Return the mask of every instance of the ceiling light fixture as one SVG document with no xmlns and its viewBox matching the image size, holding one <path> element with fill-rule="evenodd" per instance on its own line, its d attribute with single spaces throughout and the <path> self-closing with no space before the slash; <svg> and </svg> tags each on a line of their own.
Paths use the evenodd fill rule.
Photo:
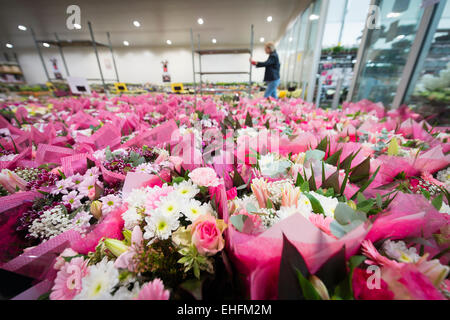
<svg viewBox="0 0 450 320">
<path fill-rule="evenodd" d="M 134 22 L 133 20 L 133 25 L 136 27 L 140 27 L 140 25 L 139 21 L 135 20 Z"/>
<path fill-rule="evenodd" d="M 391 12 L 387 14 L 387 18 L 395 18 L 400 16 L 402 14 L 399 12 Z"/>
<path fill-rule="evenodd" d="M 319 18 L 319 16 L 314 14 L 311 14 L 309 18 L 309 20 L 313 21 L 314 20 L 318 20 Z"/>
<path fill-rule="evenodd" d="M 48 48 L 49 46 L 50 48 L 50 44 L 49 44 L 45 42 L 44 41 L 43 46 Z"/>
<path fill-rule="evenodd" d="M 212 40 L 212 43 L 216 43 L 217 41 L 214 37 Z"/>
<path fill-rule="evenodd" d="M 28 30 L 27 29 L 26 27 L 22 25 L 18 25 L 18 29 L 24 31 Z"/>
<path fill-rule="evenodd" d="M 202 25 L 204 22 L 205 21 L 201 18 L 197 18 L 199 19 L 197 21 L 199 25 Z"/>
<path fill-rule="evenodd" d="M 404 39 L 405 37 L 405 35 L 399 35 L 395 38 L 398 40 Z"/>
<path fill-rule="evenodd" d="M 6 47 L 10 49 L 14 47 L 13 46 L 11 43 L 6 43 Z"/>
<path fill-rule="evenodd" d="M 123 40 L 123 44 L 126 46 L 129 46 L 129 42 L 125 40 L 124 42 Z"/>
<path fill-rule="evenodd" d="M 169 46 L 170 44 L 171 46 L 172 42 L 171 40 L 167 40 L 166 42 Z"/>
<path fill-rule="evenodd" d="M 260 37 L 260 42 L 264 42 L 265 38 L 264 40 L 264 37 Z"/>
<path fill-rule="evenodd" d="M 293 38 L 291 36 L 289 39 L 289 42 L 292 42 L 293 40 Z"/>
<path fill-rule="evenodd" d="M 81 30 L 81 25 L 79 24 L 74 24 L 74 26 L 73 24 L 74 28 L 79 30 L 80 28 Z"/>
<path fill-rule="evenodd" d="M 268 16 L 266 20 L 268 21 L 266 22 L 271 22 L 272 20 L 272 16 Z"/>
</svg>

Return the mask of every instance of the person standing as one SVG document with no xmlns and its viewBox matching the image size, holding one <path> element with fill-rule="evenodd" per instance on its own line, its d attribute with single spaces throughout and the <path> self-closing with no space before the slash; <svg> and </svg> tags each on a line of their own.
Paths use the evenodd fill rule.
<svg viewBox="0 0 450 320">
<path fill-rule="evenodd" d="M 277 88 L 280 83 L 280 64 L 277 52 L 276 53 L 275 45 L 271 42 L 267 42 L 264 47 L 265 51 L 269 55 L 268 59 L 264 62 L 258 62 L 254 60 L 250 59 L 251 64 L 256 66 L 257 68 L 261 67 L 265 67 L 264 81 L 266 82 L 267 88 L 265 92 L 264 97 L 272 97 L 278 100 Z"/>
</svg>

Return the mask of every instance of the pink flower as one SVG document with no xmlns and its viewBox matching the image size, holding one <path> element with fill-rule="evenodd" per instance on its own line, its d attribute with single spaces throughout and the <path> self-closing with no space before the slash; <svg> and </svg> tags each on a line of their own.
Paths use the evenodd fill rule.
<svg viewBox="0 0 450 320">
<path fill-rule="evenodd" d="M 120 255 L 115 262 L 114 265 L 116 268 L 120 268 L 127 269 L 132 272 L 136 272 L 136 265 L 134 261 L 133 261 L 136 254 L 138 250 L 142 247 L 143 241 L 143 236 L 142 231 L 139 226 L 135 226 L 132 233 L 131 240 L 131 245 L 128 250 Z"/>
<path fill-rule="evenodd" d="M 81 257 L 73 258 L 69 263 L 65 263 L 61 270 L 57 274 L 54 285 L 51 292 L 50 297 L 51 300 L 72 300 L 74 296 L 81 292 L 82 286 L 82 278 L 86 276 L 88 272 L 87 262 Z"/>
<path fill-rule="evenodd" d="M 200 254 L 209 255 L 213 255 L 222 250 L 225 242 L 222 236 L 222 232 L 226 229 L 226 224 L 221 220 L 216 220 L 212 215 L 208 214 L 204 214 L 197 218 L 191 226 L 192 243 L 195 245 L 197 249 Z"/>
<path fill-rule="evenodd" d="M 26 189 L 27 183 L 24 179 L 20 178 L 17 174 L 7 169 L 3 169 L 0 173 L 0 184 L 10 193 L 14 193 L 18 190 L 16 189 L 22 190 L 22 191 Z"/>
<path fill-rule="evenodd" d="M 159 279 L 157 278 L 152 281 L 148 283 L 145 284 L 140 291 L 136 300 L 168 300 L 170 295 L 169 291 L 165 290 L 163 282 Z"/>
<path fill-rule="evenodd" d="M 330 236 L 336 239 L 338 238 L 333 234 L 332 233 L 330 229 L 330 224 L 334 219 L 331 217 L 325 217 L 321 214 L 311 214 L 309 217 L 310 222 L 311 222 L 318 228 Z"/>
<path fill-rule="evenodd" d="M 200 186 L 211 187 L 216 187 L 220 184 L 220 180 L 217 175 L 214 169 L 207 167 L 201 167 L 203 168 L 198 168 L 194 169 L 190 174 L 189 172 L 189 177 L 191 178 L 194 183 Z"/>
<path fill-rule="evenodd" d="M 60 165 L 59 167 L 53 168 L 50 172 L 50 173 L 55 174 L 59 176 L 60 175 L 60 171 L 63 172 L 63 169 Z"/>
<path fill-rule="evenodd" d="M 53 269 L 59 270 L 63 267 L 66 262 L 64 259 L 64 257 L 72 257 L 77 255 L 78 253 L 73 250 L 70 248 L 66 248 L 56 259 L 56 261 L 53 267 L 55 268 Z M 25 250 L 24 251 L 25 253 Z"/>
<path fill-rule="evenodd" d="M 174 166 L 176 170 L 176 171 L 180 172 L 182 163 L 183 163 L 183 159 L 177 156 L 169 156 L 169 160 Z"/>
<path fill-rule="evenodd" d="M 428 277 L 418 270 L 415 264 L 407 263 L 398 268 L 386 267 L 382 268 L 381 273 L 383 280 L 387 282 L 390 290 L 394 293 L 395 299 L 418 300 L 446 300 L 442 293 L 435 287 Z"/>
<path fill-rule="evenodd" d="M 379 253 L 370 240 L 364 240 L 361 242 L 362 252 L 365 256 L 369 258 L 369 259 L 364 262 L 367 264 L 372 265 L 387 266 L 395 268 L 397 268 L 401 266 L 397 261 L 391 260 L 384 256 Z"/>
<path fill-rule="evenodd" d="M 147 208 L 146 212 L 150 212 L 157 208 L 158 208 L 158 203 L 161 197 L 164 197 L 174 190 L 173 186 L 169 186 L 165 185 L 160 188 L 159 186 L 152 187 L 152 191 L 147 198 L 145 207 Z"/>
</svg>

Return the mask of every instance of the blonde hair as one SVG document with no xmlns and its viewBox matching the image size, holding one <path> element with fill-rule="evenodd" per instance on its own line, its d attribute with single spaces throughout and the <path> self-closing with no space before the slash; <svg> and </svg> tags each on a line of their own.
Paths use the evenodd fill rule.
<svg viewBox="0 0 450 320">
<path fill-rule="evenodd" d="M 265 45 L 266 49 L 267 48 L 272 52 L 276 51 L 275 50 L 275 44 L 272 42 L 266 42 Z"/>
</svg>

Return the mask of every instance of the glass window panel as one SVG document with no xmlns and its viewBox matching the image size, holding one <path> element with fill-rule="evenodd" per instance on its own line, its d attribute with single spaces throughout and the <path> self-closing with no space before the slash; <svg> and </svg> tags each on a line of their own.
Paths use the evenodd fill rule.
<svg viewBox="0 0 450 320">
<path fill-rule="evenodd" d="M 388 107 L 393 101 L 396 91 L 401 79 L 402 74 L 424 10 L 421 8 L 422 0 L 379 0 L 380 15 L 379 20 L 381 28 L 369 30 L 367 41 L 365 45 L 363 56 L 361 60 L 362 65 L 357 80 L 352 100 L 357 101 L 364 99 L 368 99 L 377 102 L 381 102 Z M 401 2 L 409 4 L 399 12 L 395 12 L 395 5 Z"/>
<path fill-rule="evenodd" d="M 431 39 L 431 43 L 427 52 L 423 53 L 423 59 L 416 70 L 405 100 L 405 103 L 413 107 L 421 106 L 421 113 L 426 115 L 430 114 L 438 114 L 445 111 L 450 104 L 450 1 L 447 1 L 435 31 L 433 35 L 430 35 Z"/>
</svg>

